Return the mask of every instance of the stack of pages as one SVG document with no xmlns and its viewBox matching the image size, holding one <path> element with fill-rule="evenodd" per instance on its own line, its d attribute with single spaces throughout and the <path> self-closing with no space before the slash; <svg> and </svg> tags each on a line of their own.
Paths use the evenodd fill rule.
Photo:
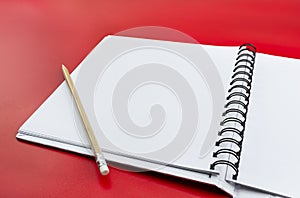
<svg viewBox="0 0 300 198">
<path fill-rule="evenodd" d="M 254 45 L 246 44 L 236 47 L 212 46 L 117 36 L 108 36 L 103 39 L 71 74 L 97 139 L 109 164 L 122 168 L 128 168 L 132 171 L 151 170 L 214 185 L 222 189 L 235 197 L 243 198 L 258 197 L 300 197 L 297 182 L 300 172 L 296 167 L 300 160 L 297 150 L 299 135 L 298 130 L 300 103 L 300 60 L 257 53 Z M 93 155 L 80 117 L 67 85 L 64 81 L 30 118 L 22 125 L 17 134 L 17 138 L 87 155 Z"/>
</svg>

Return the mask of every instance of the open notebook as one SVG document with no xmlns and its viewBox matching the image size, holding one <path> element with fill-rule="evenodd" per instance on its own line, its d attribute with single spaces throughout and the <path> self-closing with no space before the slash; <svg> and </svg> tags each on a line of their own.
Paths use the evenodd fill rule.
<svg viewBox="0 0 300 198">
<path fill-rule="evenodd" d="M 215 185 L 236 197 L 300 197 L 300 192 L 297 188 L 297 183 L 300 173 L 295 167 L 300 161 L 300 157 L 297 153 L 298 130 L 300 103 L 300 91 L 297 87 L 300 83 L 300 60 L 257 53 L 253 45 L 247 44 L 237 47 L 214 46 L 115 36 L 106 36 L 71 74 L 97 138 L 109 162 L 128 165 L 144 169 L 148 169 Z M 64 81 L 44 103 L 19 129 L 17 138 L 88 155 L 92 155 L 81 121 L 66 83 Z"/>
</svg>

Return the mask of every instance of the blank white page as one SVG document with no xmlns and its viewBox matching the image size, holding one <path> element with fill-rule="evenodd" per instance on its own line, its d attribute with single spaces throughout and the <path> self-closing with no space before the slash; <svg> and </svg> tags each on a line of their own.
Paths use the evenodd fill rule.
<svg viewBox="0 0 300 198">
<path fill-rule="evenodd" d="M 262 54 L 257 54 L 254 71 L 254 75 L 247 118 L 245 135 L 243 143 L 241 159 L 238 178 L 238 182 L 249 186 L 293 197 L 300 197 L 299 183 L 300 173 L 298 166 L 300 161 L 299 148 L 300 130 L 299 132 L 300 116 L 300 60 L 273 56 Z"/>
<path fill-rule="evenodd" d="M 205 173 L 218 172 L 209 169 L 210 164 L 213 160 L 212 154 L 217 136 L 217 132 L 225 98 L 225 94 L 238 48 L 234 47 L 222 47 L 125 37 L 113 36 L 106 36 L 82 62 L 72 74 L 73 79 L 99 143 L 104 150 L 112 153 L 123 154 L 163 163 L 171 163 L 180 167 Z M 85 154 L 91 154 L 88 148 L 89 142 L 86 137 L 83 127 L 76 108 L 72 103 L 72 96 L 64 82 L 33 115 L 21 127 L 17 136 L 19 138 Z M 146 133 L 139 132 L 151 125 L 153 114 L 153 119 L 163 120 L 160 128 L 150 130 Z M 120 106 L 125 108 L 125 116 L 121 113 Z M 113 103 L 116 98 L 123 100 L 118 103 Z M 161 168 L 161 165 L 154 164 L 155 168 Z M 182 133 L 185 139 L 178 138 Z M 159 105 L 160 109 L 151 108 Z M 193 131 L 189 130 L 190 126 L 194 127 Z M 117 161 L 126 164 L 126 161 Z M 187 128 L 180 127 L 184 124 Z M 195 111 L 197 115 L 190 113 Z M 195 120 L 192 124 L 189 120 Z M 160 154 L 164 151 L 164 155 Z"/>
</svg>

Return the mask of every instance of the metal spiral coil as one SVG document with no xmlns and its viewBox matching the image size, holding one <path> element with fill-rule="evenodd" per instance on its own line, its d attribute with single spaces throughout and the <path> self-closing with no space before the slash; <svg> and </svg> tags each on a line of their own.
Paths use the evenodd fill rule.
<svg viewBox="0 0 300 198">
<path fill-rule="evenodd" d="M 234 66 L 232 78 L 226 99 L 225 110 L 223 114 L 224 118 L 220 124 L 222 127 L 218 134 L 219 138 L 216 143 L 218 149 L 213 153 L 213 157 L 218 159 L 210 165 L 210 169 L 214 170 L 216 166 L 221 165 L 226 165 L 232 168 L 235 173 L 232 178 L 236 180 L 239 172 L 240 154 L 241 156 L 243 138 L 244 136 L 245 126 L 248 109 L 251 87 L 253 73 L 256 53 L 256 49 L 254 45 L 247 43 L 240 46 L 237 55 L 236 62 Z"/>
</svg>

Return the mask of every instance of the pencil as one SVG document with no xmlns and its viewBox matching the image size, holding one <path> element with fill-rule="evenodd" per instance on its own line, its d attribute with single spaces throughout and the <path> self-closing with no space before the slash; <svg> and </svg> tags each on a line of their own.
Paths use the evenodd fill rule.
<svg viewBox="0 0 300 198">
<path fill-rule="evenodd" d="M 100 171 L 102 175 L 107 175 L 109 172 L 109 170 L 106 162 L 101 149 L 97 142 L 92 128 L 84 109 L 77 91 L 67 68 L 62 64 L 62 69 L 64 76 L 64 77 L 73 96 L 77 107 L 79 111 L 82 120 L 89 138 L 96 162 Z"/>
</svg>

